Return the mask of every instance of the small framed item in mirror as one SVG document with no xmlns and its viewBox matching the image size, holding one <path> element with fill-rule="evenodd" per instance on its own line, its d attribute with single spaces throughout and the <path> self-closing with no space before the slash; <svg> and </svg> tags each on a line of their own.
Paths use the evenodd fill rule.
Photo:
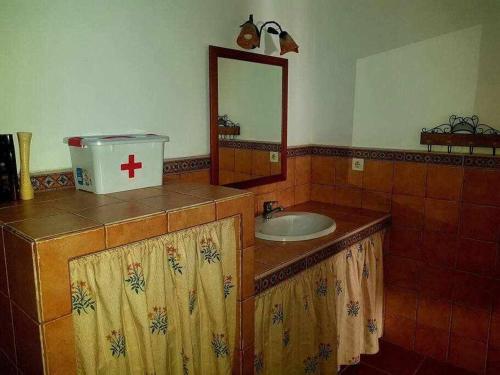
<svg viewBox="0 0 500 375">
<path fill-rule="evenodd" d="M 212 46 L 209 46 L 210 119 L 211 147 L 211 184 L 245 188 L 285 180 L 287 172 L 287 101 L 288 79 L 288 60 L 281 58 Z"/>
</svg>

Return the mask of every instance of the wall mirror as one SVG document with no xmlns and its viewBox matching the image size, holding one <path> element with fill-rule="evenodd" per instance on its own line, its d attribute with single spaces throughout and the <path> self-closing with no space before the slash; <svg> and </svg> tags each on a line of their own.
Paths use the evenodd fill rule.
<svg viewBox="0 0 500 375">
<path fill-rule="evenodd" d="M 211 146 L 211 184 L 223 185 L 242 188 L 265 184 L 286 179 L 287 131 L 287 106 L 288 60 L 280 58 L 218 47 L 209 46 L 210 122 Z"/>
</svg>

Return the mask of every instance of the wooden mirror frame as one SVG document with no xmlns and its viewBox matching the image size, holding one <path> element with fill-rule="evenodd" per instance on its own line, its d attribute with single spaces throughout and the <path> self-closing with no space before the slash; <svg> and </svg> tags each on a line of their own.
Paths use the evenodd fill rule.
<svg viewBox="0 0 500 375">
<path fill-rule="evenodd" d="M 218 101 L 218 58 L 224 58 L 247 61 L 262 64 L 280 66 L 282 69 L 282 107 L 281 120 L 282 124 L 281 133 L 281 174 L 271 175 L 225 185 L 237 188 L 246 188 L 286 180 L 287 172 L 287 107 L 288 85 L 288 60 L 281 58 L 214 46 L 209 46 L 209 86 L 210 108 L 210 134 L 211 184 L 219 185 L 219 166 Z"/>
</svg>

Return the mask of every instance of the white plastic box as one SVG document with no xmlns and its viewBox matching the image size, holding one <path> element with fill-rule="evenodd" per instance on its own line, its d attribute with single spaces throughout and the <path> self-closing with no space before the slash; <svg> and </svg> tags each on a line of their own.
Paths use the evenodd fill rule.
<svg viewBox="0 0 500 375">
<path fill-rule="evenodd" d="M 98 194 L 104 194 L 153 186 L 162 185 L 164 143 L 169 141 L 169 137 L 150 134 L 133 134 L 130 135 L 87 136 L 66 138 L 63 141 L 69 145 L 76 188 Z"/>
</svg>

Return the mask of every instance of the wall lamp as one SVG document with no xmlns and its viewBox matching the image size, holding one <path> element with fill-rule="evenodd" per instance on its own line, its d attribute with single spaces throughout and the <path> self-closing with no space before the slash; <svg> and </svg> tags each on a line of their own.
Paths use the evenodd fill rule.
<svg viewBox="0 0 500 375">
<path fill-rule="evenodd" d="M 267 21 L 259 29 L 253 22 L 253 15 L 250 15 L 248 21 L 241 25 L 241 30 L 236 43 L 241 47 L 247 49 L 253 49 L 260 46 L 260 38 L 263 30 L 267 25 L 266 31 L 271 34 L 279 35 L 280 47 L 280 56 L 288 52 L 294 52 L 298 53 L 298 46 L 293 39 L 287 32 L 282 30 L 281 26 L 276 21 Z M 271 24 L 276 26 L 277 28 L 270 26 Z"/>
</svg>

